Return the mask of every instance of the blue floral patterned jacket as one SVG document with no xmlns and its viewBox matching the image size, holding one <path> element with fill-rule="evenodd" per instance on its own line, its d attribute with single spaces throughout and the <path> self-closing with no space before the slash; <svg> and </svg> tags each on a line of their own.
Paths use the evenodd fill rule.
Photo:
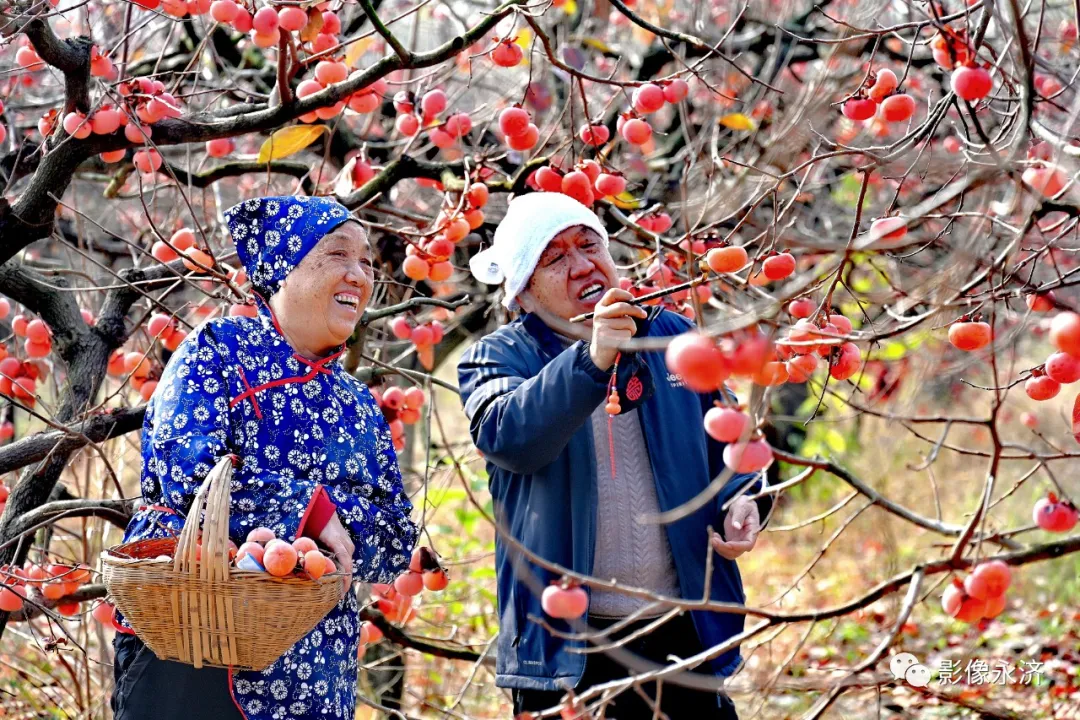
<svg viewBox="0 0 1080 720">
<path fill-rule="evenodd" d="M 409 517 L 412 506 L 405 493 L 388 425 L 367 387 L 341 367 L 338 353 L 315 363 L 297 355 L 285 340 L 268 306 L 260 302 L 258 318 L 232 317 L 209 320 L 187 336 L 170 361 L 147 408 L 142 439 L 143 467 L 141 482 L 144 504 L 129 523 L 124 542 L 177 534 L 198 487 L 218 459 L 231 452 L 241 457 L 231 487 L 230 536 L 239 544 L 254 527 L 265 526 L 289 541 L 300 535 L 316 497 L 325 490 L 355 542 L 354 581 L 389 583 L 407 567 L 418 530 Z M 339 605 L 268 670 L 230 672 L 233 696 L 244 716 L 252 720 L 298 720 L 354 717 L 359 621 L 356 594 L 348 591 Z"/>
</svg>

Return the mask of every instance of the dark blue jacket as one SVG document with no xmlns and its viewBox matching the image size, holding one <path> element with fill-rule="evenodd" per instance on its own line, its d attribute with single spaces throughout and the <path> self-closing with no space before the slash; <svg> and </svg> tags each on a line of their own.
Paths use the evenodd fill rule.
<svg viewBox="0 0 1080 720">
<path fill-rule="evenodd" d="M 458 367 L 462 399 L 475 446 L 485 455 L 497 518 L 512 535 L 534 554 L 579 573 L 591 574 L 595 544 L 597 492 L 590 414 L 606 399 L 609 374 L 592 364 L 586 342 L 578 341 L 565 348 L 555 333 L 531 313 L 482 338 L 467 351 Z M 679 377 L 668 372 L 661 351 L 630 356 L 647 364 L 654 391 L 638 408 L 662 511 L 670 510 L 690 500 L 723 471 L 723 445 L 712 440 L 703 430 L 703 416 L 717 395 L 701 395 L 684 388 Z M 497 649 L 497 686 L 550 691 L 579 683 L 587 656 L 566 650 L 584 643 L 558 639 L 528 617 L 543 617 L 539 596 L 543 587 L 559 577 L 529 562 L 500 539 L 495 540 L 500 628 Z M 712 500 L 693 514 L 666 527 L 683 598 L 703 597 L 709 526 L 722 529 L 720 507 L 753 477 L 736 474 Z M 743 614 L 695 612 L 691 613 L 703 647 L 712 647 L 744 629 Z M 737 564 L 714 556 L 711 599 L 739 603 L 745 600 Z M 672 336 L 688 330 L 692 323 L 675 313 L 653 309 L 637 336 Z M 713 660 L 712 669 L 718 675 L 731 675 L 741 659 L 736 648 Z M 762 520 L 768 515 L 770 500 L 758 500 Z M 564 622 L 548 619 L 556 629 L 570 630 Z"/>
</svg>

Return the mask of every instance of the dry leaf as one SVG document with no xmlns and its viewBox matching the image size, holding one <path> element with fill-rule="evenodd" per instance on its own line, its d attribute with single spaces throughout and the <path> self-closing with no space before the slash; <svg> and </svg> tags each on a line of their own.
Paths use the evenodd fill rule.
<svg viewBox="0 0 1080 720">
<path fill-rule="evenodd" d="M 417 346 L 416 350 L 418 358 L 422 367 L 424 367 L 429 372 L 433 370 L 435 361 L 434 354 L 434 345 L 428 344 L 429 345 Z"/>
<path fill-rule="evenodd" d="M 357 63 L 374 41 L 374 37 L 364 37 L 349 45 L 346 54 L 345 59 L 346 65 L 350 68 L 355 68 Z"/>
<path fill-rule="evenodd" d="M 357 160 L 357 156 L 353 156 L 346 164 L 338 174 L 334 182 L 334 194 L 340 197 L 348 195 L 354 190 L 353 175 Z"/>
<path fill-rule="evenodd" d="M 636 24 L 631 26 L 631 35 L 634 41 L 645 47 L 650 46 L 655 39 L 655 35 L 650 31 L 647 30 Z"/>
<path fill-rule="evenodd" d="M 260 149 L 257 159 L 259 163 L 266 163 L 287 157 L 296 153 L 310 145 L 326 131 L 326 125 L 299 125 L 287 127 L 276 131 L 265 141 Z"/>
<path fill-rule="evenodd" d="M 323 19 L 322 12 L 312 7 L 308 12 L 308 24 L 300 31 L 300 38 L 302 42 L 312 42 L 319 34 L 323 26 Z"/>
<path fill-rule="evenodd" d="M 756 129 L 756 124 L 753 119 L 746 115 L 741 113 L 731 113 L 720 117 L 719 123 L 728 128 L 735 130 L 748 131 L 752 131 Z"/>
</svg>

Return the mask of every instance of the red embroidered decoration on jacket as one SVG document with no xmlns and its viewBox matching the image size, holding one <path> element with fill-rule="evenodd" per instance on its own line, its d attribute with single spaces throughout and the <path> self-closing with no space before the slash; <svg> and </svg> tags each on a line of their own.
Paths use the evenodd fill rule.
<svg viewBox="0 0 1080 720">
<path fill-rule="evenodd" d="M 294 353 L 293 357 L 312 368 L 303 376 L 277 379 L 254 387 L 250 386 L 239 367 L 240 376 L 246 388 L 245 391 L 230 401 L 230 408 L 250 397 L 255 408 L 257 417 L 262 418 L 261 412 L 254 396 L 262 390 L 287 384 L 307 382 L 320 373 L 332 376 L 332 370 L 324 366 L 345 352 L 343 349 L 314 363 L 299 355 Z"/>
<path fill-rule="evenodd" d="M 237 365 L 237 370 L 246 390 L 230 401 L 229 407 L 232 408 L 244 400 L 250 398 L 258 418 L 262 420 L 262 414 L 255 395 L 265 389 L 293 383 L 305 383 L 320 374 L 333 375 L 332 370 L 325 366 L 346 351 L 344 342 L 337 352 L 313 362 L 294 351 L 292 357 L 309 367 L 309 372 L 302 376 L 278 379 L 253 387 L 249 384 L 241 368 Z M 267 301 L 256 292 L 255 294 L 265 305 L 269 313 L 272 322 L 279 335 L 284 336 L 275 314 Z"/>
</svg>

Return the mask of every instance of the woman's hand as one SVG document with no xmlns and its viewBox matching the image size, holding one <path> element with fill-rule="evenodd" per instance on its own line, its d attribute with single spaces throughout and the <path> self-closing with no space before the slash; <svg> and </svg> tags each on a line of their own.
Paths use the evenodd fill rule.
<svg viewBox="0 0 1080 720">
<path fill-rule="evenodd" d="M 753 549 L 759 534 L 761 524 L 757 504 L 743 495 L 735 500 L 727 512 L 724 523 L 724 535 L 714 532 L 711 540 L 712 546 L 718 554 L 727 559 L 734 560 L 743 554 Z"/>
<path fill-rule="evenodd" d="M 334 555 L 339 570 L 350 575 L 352 571 L 352 560 L 355 547 L 350 535 L 341 522 L 336 511 L 318 536 L 317 540 L 327 547 Z"/>
</svg>

